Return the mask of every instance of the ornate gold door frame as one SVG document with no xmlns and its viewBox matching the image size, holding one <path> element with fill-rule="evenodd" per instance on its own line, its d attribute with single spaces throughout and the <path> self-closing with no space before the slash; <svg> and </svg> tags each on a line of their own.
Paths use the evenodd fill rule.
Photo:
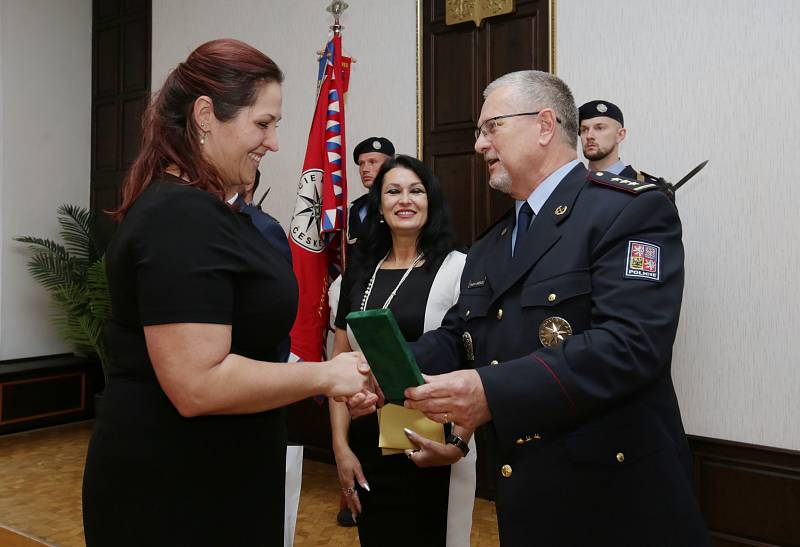
<svg viewBox="0 0 800 547">
<path fill-rule="evenodd" d="M 473 21 L 476 26 L 480 26 L 482 19 L 500 15 L 510 13 L 514 10 L 514 0 L 446 0 L 446 24 L 451 25 L 458 24 L 467 21 Z"/>
</svg>

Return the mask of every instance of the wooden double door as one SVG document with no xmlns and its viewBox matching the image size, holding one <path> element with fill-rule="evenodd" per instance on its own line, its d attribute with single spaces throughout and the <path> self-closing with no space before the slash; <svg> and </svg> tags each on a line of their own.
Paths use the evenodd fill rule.
<svg viewBox="0 0 800 547">
<path fill-rule="evenodd" d="M 97 236 L 104 250 L 115 229 L 115 225 L 105 212 L 119 207 L 121 183 L 140 149 L 142 116 L 150 99 L 151 61 L 151 0 L 93 0 L 92 43 L 92 118 L 90 208 L 97 214 Z"/>
<path fill-rule="evenodd" d="M 442 183 L 459 237 L 464 244 L 470 244 L 501 215 L 512 206 L 513 201 L 507 196 L 489 188 L 487 169 L 482 157 L 474 151 L 475 132 L 483 100 L 482 91 L 491 81 L 508 72 L 532 69 L 550 71 L 550 0 L 516 0 L 513 13 L 483 20 L 478 28 L 472 21 L 449 26 L 446 22 L 446 7 L 453 0 L 424 0 L 422 18 L 423 142 L 423 161 L 432 168 Z M 486 456 L 489 447 L 481 434 L 476 435 L 478 449 L 478 496 L 494 499 L 494 470 Z"/>
<path fill-rule="evenodd" d="M 471 21 L 449 26 L 445 23 L 447 4 L 460 4 L 453 0 L 424 0 L 422 8 L 422 32 L 423 132 L 422 149 L 423 161 L 433 169 L 443 185 L 458 233 L 463 243 L 469 244 L 512 204 L 510 198 L 490 189 L 487 184 L 488 176 L 484 160 L 474 150 L 474 134 L 483 101 L 482 93 L 487 84 L 507 72 L 527 69 L 550 70 L 550 0 L 515 0 L 513 13 L 484 19 L 479 28 Z"/>
</svg>

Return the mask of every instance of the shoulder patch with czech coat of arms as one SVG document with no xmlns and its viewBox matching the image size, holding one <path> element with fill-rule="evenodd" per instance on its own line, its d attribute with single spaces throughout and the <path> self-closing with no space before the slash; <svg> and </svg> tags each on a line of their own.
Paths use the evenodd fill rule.
<svg viewBox="0 0 800 547">
<path fill-rule="evenodd" d="M 640 279 L 652 281 L 660 281 L 660 273 L 661 251 L 660 246 L 650 243 L 639 241 L 632 240 L 628 241 L 625 271 L 625 278 Z"/>
<path fill-rule="evenodd" d="M 647 180 L 643 181 L 639 181 L 620 176 L 606 171 L 588 171 L 588 178 L 593 182 L 601 185 L 635 194 L 639 194 L 649 190 L 657 189 L 659 185 Z"/>
</svg>

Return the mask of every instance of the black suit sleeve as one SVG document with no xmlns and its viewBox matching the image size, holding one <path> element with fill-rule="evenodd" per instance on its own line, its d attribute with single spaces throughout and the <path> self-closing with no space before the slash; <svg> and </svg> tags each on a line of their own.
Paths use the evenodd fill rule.
<svg viewBox="0 0 800 547">
<path fill-rule="evenodd" d="M 479 370 L 497 433 L 501 440 L 509 442 L 532 431 L 569 428 L 642 388 L 659 377 L 669 365 L 680 309 L 684 276 L 680 221 L 675 208 L 661 192 L 649 192 L 630 200 L 590 252 L 592 297 L 591 325 L 589 329 L 567 338 L 562 343 L 504 363 L 497 367 L 484 367 Z M 660 279 L 656 281 L 625 277 L 630 241 L 644 242 L 660 249 Z"/>
<path fill-rule="evenodd" d="M 426 333 L 415 342 L 410 345 L 421 371 L 427 375 L 441 374 L 464 368 L 471 368 L 465 359 L 461 342 L 461 335 L 464 331 L 463 320 L 459 312 L 459 306 L 457 302 L 446 314 L 440 327 Z"/>
</svg>

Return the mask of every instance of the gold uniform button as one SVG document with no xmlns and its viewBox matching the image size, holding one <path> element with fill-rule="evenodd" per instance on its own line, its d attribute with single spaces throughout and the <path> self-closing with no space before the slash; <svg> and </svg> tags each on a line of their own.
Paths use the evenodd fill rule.
<svg viewBox="0 0 800 547">
<path fill-rule="evenodd" d="M 525 437 L 519 438 L 515 441 L 517 445 L 522 445 L 527 444 L 535 440 L 541 440 L 541 435 L 537 433 L 536 433 L 532 435 L 526 435 Z"/>
<path fill-rule="evenodd" d="M 493 365 L 499 365 L 499 361 L 497 360 L 493 360 L 488 364 Z"/>
<path fill-rule="evenodd" d="M 510 465 L 506 464 L 501 467 L 501 473 L 503 477 L 508 478 L 512 476 L 513 471 Z"/>
<path fill-rule="evenodd" d="M 624 453 L 620 452 L 616 454 L 616 459 L 619 463 L 623 463 L 625 459 Z"/>
<path fill-rule="evenodd" d="M 549 294 L 547 298 L 548 302 L 553 302 L 556 300 L 557 296 L 556 294 L 552 293 L 550 294 Z"/>
<path fill-rule="evenodd" d="M 498 309 L 496 316 L 497 320 L 501 320 L 503 316 L 503 309 L 501 308 L 502 309 Z"/>
</svg>

